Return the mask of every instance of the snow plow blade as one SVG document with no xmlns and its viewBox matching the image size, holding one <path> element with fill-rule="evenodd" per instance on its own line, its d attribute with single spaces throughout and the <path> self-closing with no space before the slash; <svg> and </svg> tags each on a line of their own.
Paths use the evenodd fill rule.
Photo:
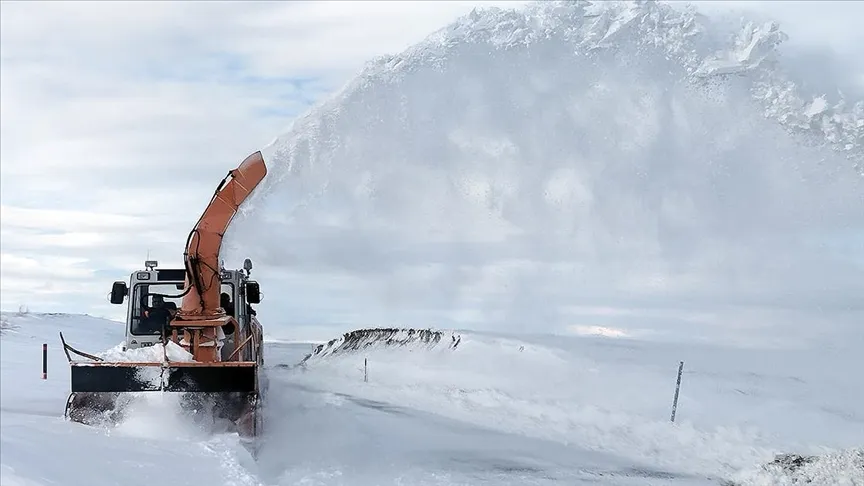
<svg viewBox="0 0 864 486">
<path fill-rule="evenodd" d="M 108 362 L 98 357 L 77 350 L 66 343 L 61 332 L 61 340 L 69 360 L 71 377 L 71 390 L 63 416 L 70 421 L 90 425 L 116 424 L 123 420 L 129 404 L 141 393 L 165 392 L 176 394 L 182 409 L 191 415 L 193 421 L 203 421 L 208 427 L 222 421 L 226 430 L 237 431 L 242 438 L 251 438 L 259 435 L 262 425 L 260 410 L 259 361 L 189 362 L 184 361 Z M 72 361 L 70 352 L 88 358 L 93 361 Z"/>
<path fill-rule="evenodd" d="M 73 363 L 71 367 L 71 392 L 134 392 L 155 391 L 178 392 L 256 392 L 256 362 L 190 363 L 170 363 L 165 365 L 158 363 L 99 362 L 97 363 Z"/>
</svg>

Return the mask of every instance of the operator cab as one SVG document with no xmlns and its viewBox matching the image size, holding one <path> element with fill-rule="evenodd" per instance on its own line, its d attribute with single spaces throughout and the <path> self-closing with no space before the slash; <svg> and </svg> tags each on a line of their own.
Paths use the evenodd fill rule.
<svg viewBox="0 0 864 486">
<path fill-rule="evenodd" d="M 168 324 L 181 307 L 186 273 L 185 269 L 156 269 L 158 262 L 148 260 L 145 264 L 146 270 L 133 272 L 128 283 L 121 281 L 114 282 L 110 298 L 111 304 L 122 304 L 130 296 L 127 307 L 125 350 L 151 346 L 161 342 L 163 334 L 170 339 L 171 330 Z M 220 270 L 222 307 L 247 331 L 243 334 L 249 335 L 251 327 L 258 325 L 251 304 L 260 303 L 260 290 L 257 282 L 249 279 L 252 263 L 246 258 L 243 270 Z M 229 326 L 222 327 L 225 337 L 222 347 L 223 359 L 227 358 L 235 347 L 234 338 L 237 332 Z"/>
</svg>

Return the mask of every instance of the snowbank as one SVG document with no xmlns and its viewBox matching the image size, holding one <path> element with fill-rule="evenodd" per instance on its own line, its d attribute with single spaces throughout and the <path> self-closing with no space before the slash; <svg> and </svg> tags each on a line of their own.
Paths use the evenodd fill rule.
<svg viewBox="0 0 864 486">
<path fill-rule="evenodd" d="M 450 349 L 456 349 L 461 341 L 461 335 L 428 329 L 411 329 L 377 328 L 355 330 L 344 334 L 340 337 L 318 345 L 314 348 L 313 352 L 304 357 L 302 363 L 312 358 L 323 358 L 330 355 L 351 353 L 357 351 L 365 351 L 374 350 L 384 347 L 398 347 L 403 349 L 407 346 L 409 350 L 420 349 L 432 350 L 440 345 Z"/>
</svg>

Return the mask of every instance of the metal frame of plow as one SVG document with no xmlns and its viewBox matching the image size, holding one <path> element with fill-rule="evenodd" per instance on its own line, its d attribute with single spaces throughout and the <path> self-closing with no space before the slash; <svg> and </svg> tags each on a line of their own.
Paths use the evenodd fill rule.
<svg viewBox="0 0 864 486">
<path fill-rule="evenodd" d="M 98 357 L 81 352 L 66 344 L 61 332 L 61 338 L 71 369 L 71 392 L 134 392 L 151 391 L 184 392 L 240 392 L 253 393 L 257 392 L 257 363 L 250 361 L 202 362 L 171 362 L 166 359 L 162 362 L 107 362 Z M 73 353 L 95 360 L 93 361 L 72 361 L 69 351 Z"/>
</svg>

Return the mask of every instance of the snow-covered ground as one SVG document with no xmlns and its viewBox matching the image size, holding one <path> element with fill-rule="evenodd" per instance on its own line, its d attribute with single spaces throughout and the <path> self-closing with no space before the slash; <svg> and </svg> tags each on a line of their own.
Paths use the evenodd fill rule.
<svg viewBox="0 0 864 486">
<path fill-rule="evenodd" d="M 171 484 L 276 485 L 303 484 L 339 485 L 396 484 L 722 484 L 721 479 L 738 479 L 743 484 L 781 484 L 779 477 L 755 473 L 778 453 L 841 454 L 823 484 L 864 485 L 864 469 L 856 470 L 842 452 L 862 444 L 864 390 L 852 370 L 862 343 L 845 343 L 843 347 L 786 351 L 669 345 L 603 337 L 512 336 L 444 331 L 439 343 L 425 343 L 416 336 L 403 345 L 387 345 L 379 338 L 357 350 L 322 351 L 306 358 L 315 349 L 312 343 L 269 343 L 265 348 L 270 389 L 265 408 L 267 426 L 254 455 L 233 435 L 210 434 L 185 423 L 168 395 L 150 394 L 134 403 L 132 414 L 114 428 L 90 427 L 62 420 L 70 376 L 57 332 L 62 331 L 70 344 L 89 351 L 106 352 L 122 338 L 122 327 L 116 322 L 84 316 L 3 314 L 0 410 L 0 465 L 3 485 L 145 485 L 171 477 Z M 676 423 L 669 422 L 678 361 L 686 361 Z M 48 380 L 41 380 L 41 343 L 49 343 Z M 368 381 L 364 381 L 364 359 L 368 364 Z"/>
<path fill-rule="evenodd" d="M 459 345 L 453 350 L 449 333 L 433 348 L 420 342 L 400 347 L 374 345 L 364 350 L 311 357 L 297 379 L 312 386 L 360 398 L 397 404 L 498 430 L 574 446 L 574 457 L 583 449 L 620 456 L 631 467 L 693 477 L 727 477 L 770 460 L 780 452 L 812 454 L 864 445 L 864 388 L 853 369 L 860 366 L 860 342 L 833 349 L 801 349 L 790 351 L 727 348 L 705 345 L 666 345 L 614 338 L 510 337 L 473 333 L 459 333 Z M 679 359 L 686 362 L 676 424 L 670 424 L 670 410 Z M 363 382 L 363 359 L 368 359 L 369 382 Z M 864 470 L 857 472 L 859 481 L 864 481 Z"/>
</svg>

